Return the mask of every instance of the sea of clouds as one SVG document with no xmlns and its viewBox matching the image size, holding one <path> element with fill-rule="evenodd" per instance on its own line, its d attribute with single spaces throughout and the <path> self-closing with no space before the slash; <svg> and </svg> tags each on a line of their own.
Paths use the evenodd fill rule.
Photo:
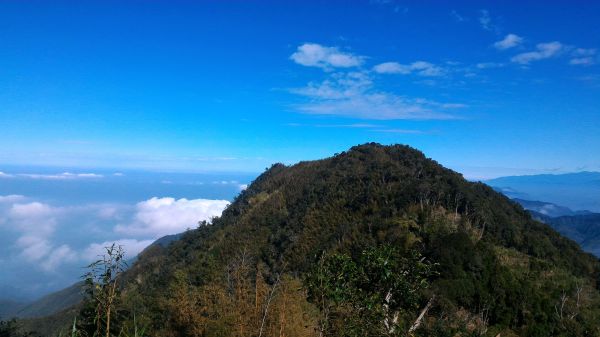
<svg viewBox="0 0 600 337">
<path fill-rule="evenodd" d="M 143 174 L 143 179 L 137 174 L 63 173 L 41 174 L 4 173 L 0 180 L 0 267 L 3 271 L 0 276 L 0 299 L 10 297 L 15 300 L 30 299 L 74 283 L 85 271 L 85 267 L 105 252 L 105 248 L 113 243 L 123 246 L 127 258 L 132 258 L 161 236 L 180 233 L 197 227 L 201 221 L 210 221 L 221 214 L 235 196 L 246 187 L 247 176 L 235 180 L 230 175 L 217 180 L 213 175 L 182 176 L 175 174 Z M 81 197 L 79 201 L 75 198 L 79 193 Z M 9 193 L 15 191 L 24 193 Z"/>
</svg>

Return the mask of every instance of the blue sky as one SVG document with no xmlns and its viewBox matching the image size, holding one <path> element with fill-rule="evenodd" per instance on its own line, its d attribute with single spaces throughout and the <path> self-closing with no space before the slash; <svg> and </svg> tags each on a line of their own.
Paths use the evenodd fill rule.
<svg viewBox="0 0 600 337">
<path fill-rule="evenodd" d="M 406 143 L 424 151 L 427 155 L 476 179 L 512 174 L 600 170 L 600 53 L 600 5 L 589 2 L 503 2 L 451 3 L 391 1 L 318 2 L 135 2 L 89 1 L 83 2 L 3 1 L 0 6 L 0 165 L 54 165 L 93 168 L 127 168 L 186 171 L 232 171 L 259 172 L 274 162 L 289 163 L 328 156 L 362 142 Z"/>
</svg>

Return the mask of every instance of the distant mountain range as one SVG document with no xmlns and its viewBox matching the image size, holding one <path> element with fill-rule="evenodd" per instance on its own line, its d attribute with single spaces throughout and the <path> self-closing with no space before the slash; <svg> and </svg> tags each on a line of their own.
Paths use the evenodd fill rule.
<svg viewBox="0 0 600 337">
<path fill-rule="evenodd" d="M 581 172 L 565 174 L 551 174 L 501 177 L 484 182 L 511 198 L 531 213 L 534 218 L 551 226 L 560 233 L 575 241 L 586 251 L 600 257 L 600 172 Z"/>
<path fill-rule="evenodd" d="M 517 198 L 513 198 L 513 200 L 520 204 L 524 208 L 530 211 L 532 211 L 548 217 L 574 216 L 583 215 L 594 214 L 591 212 L 586 210 L 578 211 L 574 211 L 567 207 L 558 205 L 552 203 L 540 201 L 534 201 Z"/>
<path fill-rule="evenodd" d="M 524 200 L 541 200 L 558 205 L 562 205 L 574 210 L 587 210 L 593 212 L 600 212 L 600 172 L 577 172 L 579 173 L 557 174 L 551 174 L 520 176 L 514 176 L 502 177 L 485 181 L 485 183 L 489 185 L 511 198 L 516 198 Z"/>
<path fill-rule="evenodd" d="M 565 236 L 575 241 L 586 251 L 600 257 L 600 213 L 595 213 L 588 211 L 574 211 L 567 207 L 547 202 L 526 200 L 517 198 L 512 199 L 529 211 L 536 220 L 546 223 Z"/>
</svg>

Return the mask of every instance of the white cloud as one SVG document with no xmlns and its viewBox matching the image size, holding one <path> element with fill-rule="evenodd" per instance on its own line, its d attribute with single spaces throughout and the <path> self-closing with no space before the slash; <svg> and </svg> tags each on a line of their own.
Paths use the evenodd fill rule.
<svg viewBox="0 0 600 337">
<path fill-rule="evenodd" d="M 406 134 L 423 134 L 424 132 L 420 130 L 402 129 L 378 129 L 380 130 L 375 130 L 373 131 L 385 133 Z"/>
<path fill-rule="evenodd" d="M 409 119 L 449 119 L 453 117 L 447 113 L 439 110 L 446 108 L 443 104 L 421 99 L 413 99 L 390 93 L 375 90 L 372 80 L 366 72 L 351 72 L 349 73 L 333 73 L 321 83 L 309 83 L 306 87 L 290 90 L 293 93 L 307 97 L 311 101 L 294 106 L 298 111 L 309 114 L 334 115 L 355 118 L 377 120 Z"/>
<path fill-rule="evenodd" d="M 450 13 L 450 15 L 454 18 L 456 22 L 463 22 L 468 20 L 463 16 L 459 14 L 456 10 L 452 10 Z"/>
<path fill-rule="evenodd" d="M 573 65 L 584 65 L 584 66 L 596 64 L 594 58 L 590 57 L 582 57 L 580 58 L 574 58 L 569 61 L 570 64 Z"/>
<path fill-rule="evenodd" d="M 100 243 L 93 243 L 88 246 L 81 254 L 81 258 L 86 261 L 93 261 L 106 253 L 106 247 L 110 247 L 113 243 L 118 246 L 122 246 L 125 253 L 127 259 L 134 257 L 140 253 L 144 249 L 154 242 L 154 240 L 147 240 L 125 239 L 120 239 L 112 241 L 107 241 Z"/>
<path fill-rule="evenodd" d="M 0 197 L 0 201 L 10 205 L 3 211 L 4 215 L 4 220 L 0 224 L 7 229 L 18 232 L 19 236 L 14 246 L 19 249 L 19 254 L 25 261 L 35 263 L 36 266 L 47 272 L 54 271 L 59 264 L 73 262 L 76 258 L 76 254 L 68 245 L 64 244 L 57 247 L 52 243 L 50 239 L 56 229 L 59 217 L 64 214 L 64 209 L 39 202 L 34 202 L 22 203 L 27 199 L 19 195 L 10 195 L 8 196 Z"/>
<path fill-rule="evenodd" d="M 445 109 L 451 109 L 464 108 L 468 107 L 468 105 L 460 103 L 438 103 L 432 102 L 429 104 L 436 105 L 437 105 Z"/>
<path fill-rule="evenodd" d="M 16 240 L 16 245 L 20 250 L 20 254 L 27 262 L 34 262 L 45 271 L 50 271 L 57 266 L 57 264 L 71 260 L 71 256 L 67 254 L 68 246 L 64 245 L 55 249 L 49 238 L 54 232 L 57 225 L 57 217 L 62 210 L 40 202 L 31 202 L 27 203 L 15 203 L 8 209 L 7 214 L 8 223 L 13 230 L 17 230 L 21 236 Z M 22 198 L 12 198 L 14 202 L 22 201 Z M 58 255 L 53 254 L 58 251 Z"/>
<path fill-rule="evenodd" d="M 230 204 L 225 200 L 192 199 L 156 198 L 157 197 L 141 202 L 136 205 L 136 211 L 133 222 L 130 224 L 116 226 L 115 231 L 119 233 L 150 238 L 158 238 L 165 235 L 173 234 L 182 232 L 189 228 L 195 228 L 198 222 L 204 220 L 209 220 L 216 216 L 220 216 L 223 210 Z"/>
<path fill-rule="evenodd" d="M 13 203 L 25 200 L 26 198 L 22 195 L 7 195 L 5 196 L 0 196 L 0 203 Z"/>
<path fill-rule="evenodd" d="M 411 98 L 395 93 L 378 90 L 374 81 L 373 73 L 388 74 L 413 74 L 425 77 L 443 76 L 449 73 L 447 69 L 425 61 L 418 61 L 408 64 L 402 64 L 395 62 L 388 62 L 375 65 L 372 71 L 361 69 L 340 69 L 361 65 L 365 57 L 340 52 L 337 48 L 325 47 L 314 44 L 306 44 L 299 47 L 297 52 L 292 55 L 291 59 L 303 65 L 321 67 L 327 71 L 325 78 L 318 81 L 309 82 L 306 86 L 289 89 L 291 93 L 304 97 L 306 101 L 292 105 L 296 111 L 307 114 L 324 115 L 333 115 L 351 118 L 378 120 L 409 119 L 450 119 L 455 117 L 444 111 L 449 107 L 442 103 L 438 103 L 417 98 Z M 344 55 L 344 57 L 334 57 L 332 56 Z M 337 67 L 336 71 L 332 70 Z"/>
<path fill-rule="evenodd" d="M 492 23 L 491 17 L 488 10 L 480 10 L 480 15 L 478 20 L 482 27 L 486 30 L 495 30 L 495 27 Z"/>
<path fill-rule="evenodd" d="M 198 199 L 194 200 L 166 198 L 153 198 L 139 203 L 134 206 L 102 204 L 67 207 L 57 207 L 37 201 L 29 201 L 26 197 L 19 195 L 0 196 L 0 230 L 17 234 L 14 243 L 4 252 L 15 251 L 11 258 L 24 263 L 29 263 L 45 272 L 54 272 L 70 264 L 90 261 L 103 250 L 101 249 L 114 241 L 109 238 L 117 233 L 125 234 L 131 237 L 121 238 L 113 242 L 123 245 L 129 257 L 133 257 L 159 237 L 164 235 L 178 233 L 197 226 L 198 221 L 209 220 L 220 215 L 229 202 L 224 200 L 214 200 Z M 85 219 L 82 224 L 86 229 L 72 229 L 78 231 L 91 231 L 107 242 L 91 243 L 85 248 L 73 249 L 68 242 L 60 242 L 55 239 L 65 239 L 63 229 L 72 232 L 68 224 L 79 223 L 78 218 Z M 229 180 L 224 182 L 241 189 L 245 187 L 236 181 Z M 111 230 L 103 230 L 96 225 L 110 225 Z M 61 238 L 53 238 L 60 226 Z M 116 220 L 126 225 L 114 226 Z"/>
<path fill-rule="evenodd" d="M 101 219 L 107 219 L 107 220 L 119 218 L 120 216 L 119 212 L 120 208 L 116 206 L 110 205 L 105 205 L 97 209 L 96 215 Z"/>
<path fill-rule="evenodd" d="M 375 128 L 380 126 L 376 124 L 362 123 L 353 123 L 351 124 L 317 124 L 313 125 L 314 127 L 325 128 Z"/>
<path fill-rule="evenodd" d="M 100 174 L 90 173 L 75 173 L 66 172 L 59 174 L 16 174 L 20 177 L 35 179 L 52 180 L 62 180 L 82 178 L 101 178 L 104 176 Z"/>
<path fill-rule="evenodd" d="M 511 58 L 511 61 L 516 63 L 523 64 L 528 64 L 531 62 L 554 57 L 560 54 L 566 47 L 558 41 L 554 41 L 552 42 L 536 44 L 536 51 L 527 52 L 519 54 Z"/>
<path fill-rule="evenodd" d="M 580 57 L 591 56 L 595 55 L 597 53 L 597 49 L 593 48 L 577 48 L 573 50 L 572 55 L 576 57 Z"/>
<path fill-rule="evenodd" d="M 361 72 L 352 72 L 348 73 L 334 73 L 327 79 L 319 83 L 309 83 L 306 87 L 293 89 L 290 91 L 296 94 L 318 99 L 331 99 L 333 100 L 349 98 L 359 95 L 372 87 L 373 83 L 368 74 Z"/>
<path fill-rule="evenodd" d="M 215 181 L 211 182 L 214 184 L 223 185 L 237 185 L 240 183 L 236 180 L 221 180 L 217 181 Z"/>
<path fill-rule="evenodd" d="M 41 261 L 40 265 L 43 269 L 47 271 L 51 271 L 55 270 L 59 265 L 72 262 L 78 260 L 77 253 L 71 249 L 68 245 L 64 244 L 54 249 L 48 253 L 46 258 L 42 261 Z"/>
<path fill-rule="evenodd" d="M 504 50 L 515 47 L 522 43 L 523 42 L 523 38 L 515 34 L 509 34 L 505 36 L 505 38 L 501 40 L 494 43 L 495 48 L 500 50 Z"/>
<path fill-rule="evenodd" d="M 65 173 L 62 175 L 74 176 L 72 177 L 83 178 L 102 178 L 103 176 L 103 175 L 92 173 L 87 173 L 73 174 Z"/>
<path fill-rule="evenodd" d="M 32 218 L 47 217 L 53 213 L 52 207 L 46 204 L 38 202 L 32 202 L 25 204 L 14 204 L 10 212 L 13 217 L 18 218 Z M 13 199 L 19 199 L 17 195 L 17 197 L 13 197 Z"/>
<path fill-rule="evenodd" d="M 489 62 L 484 62 L 480 63 L 477 63 L 476 66 L 479 69 L 483 69 L 496 68 L 503 67 L 504 65 L 503 63 Z"/>
<path fill-rule="evenodd" d="M 597 50 L 595 49 L 577 48 L 571 53 L 572 59 L 568 62 L 572 65 L 580 65 L 587 66 L 592 65 L 596 63 L 596 59 L 595 54 L 596 56 Z"/>
<path fill-rule="evenodd" d="M 387 93 L 365 93 L 348 98 L 339 100 L 327 100 L 305 104 L 297 107 L 301 111 L 309 114 L 336 115 L 355 118 L 378 120 L 411 119 L 450 119 L 453 117 L 448 114 L 434 111 L 426 106 L 403 97 Z"/>
<path fill-rule="evenodd" d="M 221 185 L 233 185 L 238 187 L 240 191 L 246 189 L 248 185 L 247 184 L 243 184 L 239 182 L 236 180 L 228 180 L 230 181 L 224 180 L 220 180 L 222 181 L 213 181 L 212 184 Z M 204 184 L 201 182 L 194 183 L 199 185 Z"/>
<path fill-rule="evenodd" d="M 0 178 L 12 178 L 13 176 L 13 175 L 5 173 L 1 171 L 0 172 Z"/>
<path fill-rule="evenodd" d="M 400 64 L 396 62 L 385 62 L 374 66 L 373 70 L 378 73 L 389 74 L 407 74 L 411 73 L 410 65 L 406 65 Z"/>
<path fill-rule="evenodd" d="M 407 74 L 416 73 L 417 75 L 430 77 L 435 76 L 441 76 L 445 74 L 444 69 L 431 63 L 423 61 L 417 61 L 410 64 L 402 64 L 395 62 L 387 62 L 376 65 L 373 69 L 376 72 L 382 74 Z"/>
<path fill-rule="evenodd" d="M 53 233 L 57 222 L 56 217 L 60 211 L 60 209 L 54 208 L 46 204 L 38 202 L 31 202 L 29 203 L 15 203 L 8 211 L 8 217 L 13 225 L 15 225 L 20 231 L 41 237 L 47 236 Z"/>
<path fill-rule="evenodd" d="M 293 53 L 290 57 L 293 61 L 301 65 L 306 66 L 319 67 L 324 69 L 335 68 L 346 68 L 359 66 L 363 63 L 364 57 L 341 51 L 335 47 L 328 47 L 313 43 L 306 43 L 297 47 L 297 51 Z"/>
<path fill-rule="evenodd" d="M 33 262 L 42 269 L 47 272 L 55 270 L 59 265 L 72 262 L 77 260 L 77 255 L 68 245 L 64 244 L 55 248 L 51 242 L 46 238 L 34 235 L 26 235 L 20 237 L 15 244 L 22 250 L 20 254 L 27 262 Z"/>
<path fill-rule="evenodd" d="M 51 244 L 44 238 L 39 236 L 31 235 L 26 235 L 21 237 L 17 240 L 16 245 L 22 249 L 21 254 L 26 260 L 31 261 L 38 261 L 48 255 L 52 249 Z"/>
</svg>

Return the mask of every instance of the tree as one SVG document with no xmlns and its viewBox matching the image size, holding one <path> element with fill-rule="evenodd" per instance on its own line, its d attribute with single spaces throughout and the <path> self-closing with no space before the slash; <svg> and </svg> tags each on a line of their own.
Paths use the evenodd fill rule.
<svg viewBox="0 0 600 337">
<path fill-rule="evenodd" d="M 124 251 L 122 246 L 114 244 L 105 248 L 107 252 L 97 260 L 88 266 L 89 271 L 84 275 L 86 300 L 81 313 L 82 317 L 79 323 L 79 329 L 94 337 L 99 337 L 103 336 L 108 337 L 119 334 L 119 321 L 118 302 L 120 298 L 120 291 L 118 283 L 120 275 L 123 273 L 127 266 L 124 260 Z"/>
<path fill-rule="evenodd" d="M 421 291 L 428 286 L 428 278 L 434 274 L 433 265 L 425 261 L 418 252 L 414 251 L 407 257 L 402 256 L 396 248 L 388 245 L 365 249 L 356 259 L 344 254 L 337 254 L 327 257 L 323 256 L 306 280 L 310 298 L 321 309 L 320 336 L 334 335 L 339 336 L 397 336 L 407 332 L 415 318 L 414 314 L 421 303 Z"/>
</svg>

